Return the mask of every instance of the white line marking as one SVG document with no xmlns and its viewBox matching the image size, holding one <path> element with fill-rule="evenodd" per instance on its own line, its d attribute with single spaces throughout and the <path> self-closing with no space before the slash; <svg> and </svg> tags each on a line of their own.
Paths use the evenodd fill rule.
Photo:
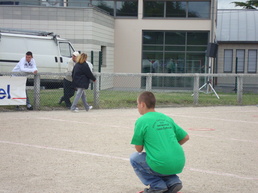
<svg viewBox="0 0 258 193">
<path fill-rule="evenodd" d="M 201 119 L 215 120 L 220 121 L 234 122 L 245 123 L 249 123 L 258 124 L 258 122 L 252 121 L 235 120 L 224 119 L 216 118 L 207 117 L 199 116 L 194 116 L 180 115 L 170 114 L 166 114 L 168 115 L 172 117 L 172 116 L 175 117 L 177 116 L 178 117 L 195 118 L 194 119 L 198 118 Z"/>
<path fill-rule="evenodd" d="M 241 179 L 250 180 L 258 180 L 258 178 L 249 177 L 245 177 L 233 174 L 228 173 L 220 172 L 205 170 L 198 169 L 194 168 L 189 168 L 185 167 L 185 169 L 187 169 L 191 171 L 199 172 L 208 174 L 212 174 L 221 176 L 225 176 L 237 178 Z"/>
<path fill-rule="evenodd" d="M 111 124 L 113 125 L 101 124 L 95 123 L 91 123 L 84 121 L 86 122 L 80 121 L 67 120 L 61 119 L 55 119 L 44 117 L 38 117 L 37 119 L 47 120 L 54 121 L 64 122 L 75 123 L 85 124 L 92 125 L 96 126 L 97 125 L 108 127 L 123 128 L 131 128 L 129 127 L 122 126 L 118 126 Z"/>
<path fill-rule="evenodd" d="M 258 141 L 252 140 L 237 139 L 235 138 L 223 138 L 224 139 L 235 141 L 238 141 L 245 142 L 258 144 Z M 195 136 L 209 138 L 217 139 L 221 140 L 222 138 L 221 137 L 216 137 L 212 136 L 208 135 L 210 136 L 207 135 L 193 134 L 191 132 L 190 136 Z"/>
<path fill-rule="evenodd" d="M 100 157 L 104 157 L 108 158 L 117 159 L 128 161 L 129 160 L 128 158 L 124 158 L 120 157 L 107 155 L 103 154 L 94 153 L 82 151 L 74 150 L 59 148 L 44 146 L 34 145 L 21 143 L 6 141 L 0 141 L 0 143 L 15 145 L 23 146 L 27 147 L 31 147 L 41 149 L 52 150 L 65 152 L 81 154 L 95 156 Z"/>
<path fill-rule="evenodd" d="M 30 147 L 34 148 L 50 150 L 66 152 L 70 153 L 74 153 L 86 155 L 101 157 L 109 158 L 113 159 L 117 159 L 125 161 L 129 161 L 129 159 L 127 158 L 120 157 L 116 156 L 112 156 L 103 154 L 94 153 L 82 151 L 74 150 L 60 148 L 56 148 L 52 147 L 35 145 L 21 143 L 6 141 L 1 141 L 0 139 L 0 143 L 4 144 L 17 145 L 26 147 Z M 220 172 L 205 170 L 195 168 L 191 168 L 185 167 L 185 169 L 196 172 L 204 173 L 209 174 L 223 176 L 231 177 L 236 178 L 247 180 L 258 180 L 258 178 L 256 177 L 249 177 L 241 176 L 233 174 Z"/>
</svg>

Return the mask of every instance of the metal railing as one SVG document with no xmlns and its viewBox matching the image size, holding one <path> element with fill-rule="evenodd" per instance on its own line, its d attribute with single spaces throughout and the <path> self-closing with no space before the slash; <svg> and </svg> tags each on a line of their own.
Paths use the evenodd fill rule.
<svg viewBox="0 0 258 193">
<path fill-rule="evenodd" d="M 153 81 L 159 78 L 192 78 L 192 86 L 187 88 L 190 93 L 189 88 L 192 89 L 193 103 L 194 105 L 198 105 L 199 101 L 200 83 L 200 79 L 208 79 L 217 77 L 236 78 L 237 80 L 237 87 L 236 91 L 237 99 L 237 104 L 242 104 L 243 100 L 243 92 L 244 78 L 250 77 L 258 80 L 258 74 L 198 74 L 200 73 L 192 74 L 180 74 L 148 73 L 94 73 L 97 80 L 90 87 L 93 97 L 93 105 L 95 109 L 100 108 L 101 95 L 101 91 L 106 90 L 110 92 L 119 91 L 140 92 L 145 91 L 157 91 L 157 87 L 153 88 Z M 36 75 L 29 75 L 28 79 L 33 80 L 34 85 L 33 83 L 32 90 L 33 88 L 34 107 L 35 110 L 40 110 L 41 102 L 41 90 L 45 89 L 41 86 L 41 82 L 47 78 L 45 77 L 51 78 L 51 80 L 57 80 L 61 83 L 64 76 L 65 78 L 66 73 L 39 73 Z M 11 75 L 14 73 L 0 73 L 6 76 Z M 164 88 L 159 90 L 159 92 L 163 92 L 167 90 Z M 60 90 L 58 95 L 62 94 Z M 24 72 L 19 74 L 24 75 Z"/>
</svg>

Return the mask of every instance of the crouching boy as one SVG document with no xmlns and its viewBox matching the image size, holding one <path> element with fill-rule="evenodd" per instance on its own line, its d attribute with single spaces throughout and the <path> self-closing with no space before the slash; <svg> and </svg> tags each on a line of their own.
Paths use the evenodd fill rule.
<svg viewBox="0 0 258 193">
<path fill-rule="evenodd" d="M 154 94 L 148 91 L 141 93 L 137 100 L 137 107 L 139 112 L 142 116 L 135 122 L 134 134 L 132 138 L 131 144 L 135 145 L 136 152 L 131 155 L 130 162 L 136 174 L 143 184 L 150 187 L 144 189 L 143 193 L 175 193 L 182 189 L 182 183 L 176 174 L 181 173 L 185 164 L 185 157 L 183 149 L 181 145 L 190 139 L 189 138 L 188 134 L 169 117 L 161 113 L 155 111 L 156 100 Z M 145 152 L 142 152 L 144 148 Z"/>
</svg>

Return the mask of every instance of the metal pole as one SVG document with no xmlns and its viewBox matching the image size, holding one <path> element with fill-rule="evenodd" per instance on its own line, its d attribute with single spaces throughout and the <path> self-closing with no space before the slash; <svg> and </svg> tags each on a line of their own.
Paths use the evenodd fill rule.
<svg viewBox="0 0 258 193">
<path fill-rule="evenodd" d="M 103 52 L 99 51 L 99 59 L 98 72 L 100 73 L 101 72 L 102 58 L 102 53 Z"/>
<path fill-rule="evenodd" d="M 146 77 L 146 91 L 151 91 L 152 87 L 152 74 L 150 73 L 148 73 Z"/>
<path fill-rule="evenodd" d="M 95 52 L 91 51 L 91 62 L 93 66 L 94 64 L 94 53 Z"/>
<path fill-rule="evenodd" d="M 94 94 L 94 107 L 95 109 L 99 109 L 99 98 L 100 92 L 99 88 L 100 74 L 95 75 L 96 77 L 96 82 L 92 84 L 94 84 L 93 88 L 94 86 L 93 90 Z"/>
<path fill-rule="evenodd" d="M 34 108 L 35 110 L 39 110 L 40 108 L 40 76 L 41 75 L 38 74 L 34 75 Z"/>
<path fill-rule="evenodd" d="M 196 105 L 198 105 L 199 91 L 198 87 L 199 89 L 199 75 L 195 75 L 197 76 L 194 76 L 194 89 L 193 89 L 194 103 Z"/>
<path fill-rule="evenodd" d="M 95 52 L 91 51 L 91 62 L 94 67 L 94 53 Z M 93 90 L 93 83 L 91 81 L 91 85 L 89 86 L 91 86 L 91 90 Z"/>
<path fill-rule="evenodd" d="M 101 73 L 102 57 L 102 53 L 103 52 L 99 51 L 99 59 L 98 72 Z M 101 75 L 99 78 L 99 91 L 101 88 Z"/>
<path fill-rule="evenodd" d="M 236 57 L 235 71 L 236 75 L 237 74 L 238 66 L 238 57 Z M 235 87 L 234 90 L 236 94 L 237 92 L 237 75 L 235 78 Z"/>
<path fill-rule="evenodd" d="M 237 100 L 238 104 L 242 104 L 243 92 L 243 77 L 239 77 L 241 76 L 237 77 Z"/>
</svg>

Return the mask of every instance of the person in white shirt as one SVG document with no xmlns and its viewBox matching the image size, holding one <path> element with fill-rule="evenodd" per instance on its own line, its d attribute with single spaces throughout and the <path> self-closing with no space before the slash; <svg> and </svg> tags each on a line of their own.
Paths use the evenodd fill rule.
<svg viewBox="0 0 258 193">
<path fill-rule="evenodd" d="M 86 61 L 91 71 L 92 73 L 93 71 L 93 64 L 91 62 L 87 61 Z"/>
<path fill-rule="evenodd" d="M 59 103 L 60 104 L 64 101 L 66 105 L 66 107 L 70 109 L 71 105 L 71 103 L 70 98 L 74 96 L 75 91 L 72 87 L 72 76 L 71 74 L 76 63 L 76 60 L 79 55 L 79 52 L 73 52 L 72 58 L 68 61 L 68 65 L 66 71 L 68 73 L 63 80 L 64 94 L 64 95 L 60 98 Z"/>
<path fill-rule="evenodd" d="M 12 72 L 22 72 L 31 73 L 35 75 L 38 71 L 37 69 L 35 60 L 34 60 L 32 52 L 28 51 L 26 54 L 26 56 L 22 58 L 21 59 L 13 69 Z M 26 101 L 27 109 L 29 110 L 33 110 L 33 108 L 31 104 L 26 91 L 27 100 Z"/>
</svg>

